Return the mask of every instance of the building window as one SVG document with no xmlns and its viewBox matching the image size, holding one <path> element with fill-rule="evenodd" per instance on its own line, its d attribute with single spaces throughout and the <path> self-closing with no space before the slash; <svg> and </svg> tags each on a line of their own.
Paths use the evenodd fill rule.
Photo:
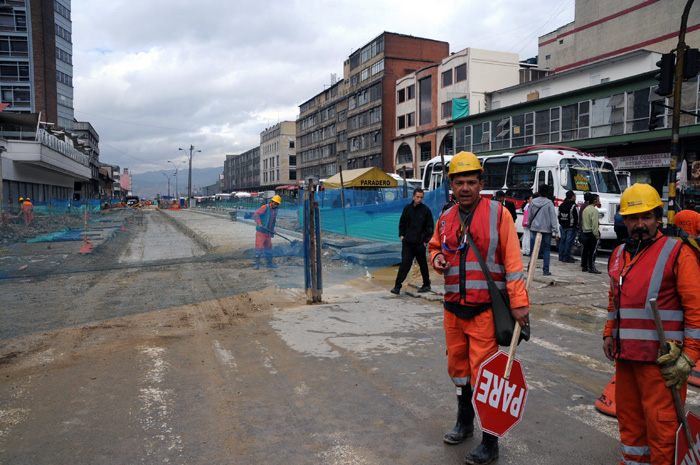
<svg viewBox="0 0 700 465">
<path fill-rule="evenodd" d="M 405 115 L 403 115 L 398 117 L 398 130 L 405 129 L 406 125 L 405 119 L 406 119 Z"/>
<path fill-rule="evenodd" d="M 54 8 L 57 13 L 62 16 L 69 20 L 70 20 L 70 10 L 56 0 L 54 0 Z"/>
<path fill-rule="evenodd" d="M 432 77 L 428 77 L 420 80 L 419 83 L 420 92 L 419 101 L 419 125 L 431 124 L 432 100 Z"/>
<path fill-rule="evenodd" d="M 371 75 L 375 75 L 379 73 L 384 70 L 384 60 L 381 60 L 371 66 Z"/>
<path fill-rule="evenodd" d="M 290 140 L 289 143 L 289 148 L 295 148 L 295 140 Z"/>
<path fill-rule="evenodd" d="M 450 119 L 452 115 L 452 100 L 448 100 L 450 101 L 444 102 L 442 104 L 442 118 L 445 119 Z"/>
<path fill-rule="evenodd" d="M 410 100 L 415 98 L 415 85 L 411 85 L 406 88 L 406 100 Z"/>
<path fill-rule="evenodd" d="M 452 75 L 452 69 L 449 70 L 442 73 L 442 87 L 446 87 L 452 85 L 453 81 L 452 80 L 453 76 Z"/>
<path fill-rule="evenodd" d="M 361 71 L 361 80 L 363 81 L 369 78 L 370 74 L 370 68 L 366 68 Z"/>
<path fill-rule="evenodd" d="M 72 42 L 71 37 L 71 33 L 57 24 L 55 24 L 55 32 L 56 36 L 58 36 L 69 42 Z"/>
<path fill-rule="evenodd" d="M 459 82 L 463 81 L 467 79 L 467 69 L 466 64 L 458 65 L 455 69 L 455 82 Z"/>
<path fill-rule="evenodd" d="M 399 92 L 398 93 L 397 100 L 398 98 L 398 103 L 401 103 L 405 101 L 406 100 L 405 96 L 406 94 L 405 89 L 401 89 L 397 91 Z"/>
<path fill-rule="evenodd" d="M 415 113 L 413 112 L 406 115 L 406 125 L 407 127 L 411 127 L 415 126 Z"/>
</svg>

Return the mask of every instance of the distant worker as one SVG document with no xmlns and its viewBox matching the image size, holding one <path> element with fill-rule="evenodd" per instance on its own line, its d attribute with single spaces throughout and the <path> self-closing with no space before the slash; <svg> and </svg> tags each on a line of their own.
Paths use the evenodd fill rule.
<svg viewBox="0 0 700 465">
<path fill-rule="evenodd" d="M 261 256 L 265 255 L 267 268 L 276 268 L 273 262 L 272 253 L 272 247 L 271 238 L 274 237 L 274 231 L 276 220 L 277 210 L 282 201 L 280 196 L 276 195 L 271 199 L 270 204 L 264 204 L 254 213 L 253 217 L 256 223 L 255 258 L 254 269 L 260 269 Z"/>
<path fill-rule="evenodd" d="M 662 234 L 658 227 L 663 217 L 663 204 L 657 191 L 649 184 L 634 184 L 623 192 L 620 201 L 620 210 L 630 237 L 614 250 L 609 261 L 610 284 L 607 322 L 603 333 L 603 351 L 608 360 L 615 361 L 616 389 L 616 409 L 623 455 L 622 464 L 674 464 L 675 440 L 679 422 L 670 389 L 680 390 L 680 398 L 685 402 L 688 377 L 700 355 L 700 289 L 697 285 L 700 266 L 691 249 L 679 241 Z M 670 350 L 668 355 L 659 356 L 660 343 L 649 298 L 656 298 L 662 323 Z"/>
<path fill-rule="evenodd" d="M 558 217 L 561 233 L 561 239 L 559 247 L 559 261 L 570 263 L 574 263 L 573 252 L 573 248 L 578 229 L 579 213 L 575 202 L 576 196 L 572 189 L 566 192 L 564 202 L 559 206 Z"/>
<path fill-rule="evenodd" d="M 531 256 L 530 263 L 534 265 L 540 254 L 543 258 L 543 276 L 551 276 L 550 267 L 551 241 L 553 236 L 556 238 L 559 234 L 559 227 L 556 210 L 553 203 L 549 198 L 550 188 L 547 184 L 540 184 L 538 191 L 538 196 L 531 203 L 529 209 L 527 227 L 531 230 L 530 239 L 530 250 L 534 250 L 534 244 L 538 233 L 542 235 L 540 250 L 538 256 Z"/>
<path fill-rule="evenodd" d="M 32 224 L 34 218 L 33 209 L 34 211 L 33 205 L 30 200 L 30 198 L 25 198 L 23 203 L 21 204 L 21 208 L 22 216 L 26 225 Z"/>
<path fill-rule="evenodd" d="M 18 203 L 19 207 L 18 218 L 22 218 L 22 207 L 24 200 L 24 198 L 20 197 Z"/>
<path fill-rule="evenodd" d="M 423 282 L 418 292 L 423 293 L 431 290 L 431 284 L 426 256 L 426 247 L 432 236 L 434 228 L 433 216 L 430 208 L 423 204 L 424 192 L 420 187 L 413 190 L 412 202 L 404 207 L 399 222 L 399 234 L 402 244 L 402 261 L 395 282 L 395 286 L 390 292 L 394 294 L 399 294 L 403 283 L 409 272 L 415 258 L 419 266 Z"/>
<path fill-rule="evenodd" d="M 496 284 L 508 292 L 513 316 L 522 327 L 529 324 L 528 308 L 529 302 L 525 287 L 522 259 L 517 233 L 511 216 L 499 203 L 482 198 L 480 192 L 484 185 L 482 167 L 476 156 L 469 152 L 460 152 L 452 158 L 449 168 L 449 181 L 458 203 L 440 216 L 429 244 L 432 266 L 445 279 L 444 308 L 443 314 L 447 352 L 447 366 L 449 375 L 456 387 L 458 406 L 457 424 L 445 434 L 443 441 L 448 444 L 456 444 L 473 435 L 475 414 L 471 400 L 473 389 L 480 365 L 498 351 L 489 291 L 486 278 L 477 258 L 466 238 L 467 230 L 486 263 Z M 499 456 L 498 437 L 484 431 L 481 443 L 464 458 L 467 464 L 489 464 Z"/>
<path fill-rule="evenodd" d="M 675 214 L 674 219 L 674 224 L 684 231 L 690 236 L 697 237 L 700 233 L 700 213 L 693 210 L 689 210 L 685 209 Z"/>
<path fill-rule="evenodd" d="M 510 213 L 513 218 L 514 224 L 517 219 L 517 213 L 515 205 L 512 201 L 507 200 L 505 197 L 505 192 L 500 190 L 496 192 L 494 197 L 497 202 L 502 204 Z"/>
</svg>

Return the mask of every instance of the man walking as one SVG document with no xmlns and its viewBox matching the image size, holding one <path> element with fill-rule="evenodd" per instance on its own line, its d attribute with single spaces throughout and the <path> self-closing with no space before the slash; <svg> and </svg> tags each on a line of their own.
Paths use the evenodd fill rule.
<svg viewBox="0 0 700 465">
<path fill-rule="evenodd" d="M 513 219 L 514 224 L 517 219 L 517 213 L 515 205 L 512 201 L 506 200 L 504 191 L 499 190 L 495 194 L 495 200 L 503 205 L 510 213 Z"/>
<path fill-rule="evenodd" d="M 609 264 L 610 287 L 607 322 L 603 333 L 603 350 L 608 359 L 616 361 L 616 410 L 620 433 L 623 458 L 620 464 L 672 464 L 674 460 L 675 438 L 679 423 L 670 389 L 679 389 L 681 400 L 685 402 L 688 377 L 700 355 L 700 288 L 696 285 L 700 267 L 691 249 L 679 241 L 663 235 L 657 228 L 663 217 L 663 205 L 657 191 L 648 184 L 635 184 L 625 190 L 621 197 L 621 212 L 630 237 L 613 251 Z M 649 298 L 656 298 L 667 341 L 659 341 Z M 670 353 L 659 357 L 660 342 L 669 345 Z"/>
<path fill-rule="evenodd" d="M 549 186 L 546 184 L 540 184 L 538 192 L 538 197 L 533 200 L 529 208 L 528 219 L 528 227 L 531 231 L 530 246 L 531 252 L 534 248 L 535 239 L 537 233 L 541 233 L 542 237 L 540 252 L 543 257 L 543 276 L 550 276 L 550 264 L 551 244 L 552 236 L 557 236 L 559 228 L 556 211 L 552 202 L 548 197 L 549 193 Z M 533 266 L 538 257 L 532 255 L 529 263 Z"/>
<path fill-rule="evenodd" d="M 566 192 L 565 201 L 559 207 L 558 218 L 561 231 L 561 238 L 559 246 L 559 261 L 570 263 L 574 263 L 575 261 L 572 255 L 573 246 L 578 230 L 578 209 L 575 202 L 576 196 L 574 192 L 570 190 Z"/>
<path fill-rule="evenodd" d="M 404 207 L 399 223 L 399 234 L 402 244 L 402 261 L 398 271 L 394 287 L 391 292 L 398 295 L 402 286 L 402 282 L 406 279 L 415 257 L 421 272 L 423 283 L 418 292 L 423 293 L 431 290 L 431 284 L 426 257 L 426 247 L 433 232 L 434 224 L 431 210 L 423 204 L 424 192 L 420 187 L 413 190 L 412 203 Z"/>
<path fill-rule="evenodd" d="M 597 248 L 598 240 L 600 236 L 599 227 L 599 215 L 596 207 L 600 207 L 599 195 L 591 193 L 589 196 L 589 205 L 583 210 L 582 219 L 582 241 L 583 245 L 582 260 L 582 271 L 597 274 L 602 273 L 595 268 L 595 257 Z"/>
<path fill-rule="evenodd" d="M 260 269 L 260 258 L 264 255 L 266 259 L 267 268 L 276 268 L 273 262 L 272 253 L 272 247 L 271 238 L 274 237 L 274 231 L 278 206 L 281 204 L 281 196 L 275 195 L 271 200 L 269 204 L 264 204 L 254 213 L 253 217 L 256 223 L 255 256 L 255 269 Z"/>
<path fill-rule="evenodd" d="M 458 203 L 440 216 L 429 244 L 432 266 L 439 273 L 444 275 L 445 284 L 444 305 L 444 323 L 448 362 L 448 372 L 456 387 L 458 403 L 457 424 L 444 437 L 444 443 L 456 444 L 473 435 L 475 414 L 471 401 L 473 387 L 480 365 L 498 351 L 490 298 L 486 278 L 477 258 L 466 239 L 467 230 L 484 259 L 496 284 L 508 293 L 513 315 L 521 326 L 527 326 L 529 301 L 525 288 L 522 260 L 517 233 L 511 216 L 501 204 L 484 199 L 479 195 L 483 185 L 483 169 L 474 153 L 460 152 L 452 158 L 449 168 L 450 185 Z M 483 431 L 481 444 L 464 458 L 467 464 L 489 464 L 499 456 L 498 437 Z"/>
</svg>

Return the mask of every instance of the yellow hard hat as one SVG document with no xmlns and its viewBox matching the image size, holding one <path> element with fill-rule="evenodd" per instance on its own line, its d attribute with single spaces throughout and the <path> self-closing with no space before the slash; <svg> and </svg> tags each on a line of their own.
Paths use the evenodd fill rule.
<svg viewBox="0 0 700 465">
<path fill-rule="evenodd" d="M 627 188 L 623 193 L 620 200 L 620 209 L 619 211 L 621 215 L 629 215 L 641 213 L 653 210 L 655 208 L 663 205 L 657 190 L 649 184 L 644 184 L 637 183 Z"/>
<path fill-rule="evenodd" d="M 29 201 L 30 201 L 30 198 L 27 198 L 24 200 Z"/>
<path fill-rule="evenodd" d="M 20 197 L 19 200 L 20 202 L 24 201 L 24 198 Z"/>
<path fill-rule="evenodd" d="M 483 169 L 478 159 L 473 153 L 462 151 L 457 154 L 451 159 L 450 163 L 448 176 L 451 177 L 455 174 L 472 171 L 478 171 L 483 172 Z"/>
<path fill-rule="evenodd" d="M 279 195 L 275 195 L 271 200 L 273 202 L 277 202 L 275 203 L 281 204 L 282 202 L 282 200 L 280 196 Z"/>
</svg>

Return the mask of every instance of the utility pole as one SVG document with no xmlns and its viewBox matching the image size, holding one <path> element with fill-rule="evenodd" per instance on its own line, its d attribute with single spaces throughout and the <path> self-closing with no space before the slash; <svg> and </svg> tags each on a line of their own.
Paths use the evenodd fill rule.
<svg viewBox="0 0 700 465">
<path fill-rule="evenodd" d="M 170 197 L 170 179 L 172 176 L 173 175 L 169 175 L 164 172 L 162 173 L 165 177 L 166 176 L 168 184 L 168 197 Z"/>
<path fill-rule="evenodd" d="M 192 159 L 193 153 L 200 152 L 202 151 L 200 150 L 194 150 L 194 146 L 190 144 L 189 153 L 189 166 L 188 185 L 188 189 L 187 206 L 189 206 L 190 199 L 192 196 L 191 184 L 192 170 Z M 187 150 L 183 149 L 184 148 L 179 148 L 179 150 L 181 150 L 187 153 Z"/>
<path fill-rule="evenodd" d="M 674 218 L 677 207 L 676 200 L 676 186 L 677 168 L 680 152 L 679 133 L 681 106 L 681 99 L 682 85 L 684 78 L 683 74 L 686 48 L 685 37 L 689 13 L 694 0 L 688 0 L 682 15 L 681 25 L 676 53 L 677 59 L 675 70 L 675 79 L 673 96 L 674 100 L 673 104 L 672 131 L 671 150 L 669 176 L 669 189 L 668 220 L 667 222 L 669 235 L 677 235 L 677 229 Z"/>
<path fill-rule="evenodd" d="M 175 178 L 176 183 L 175 190 L 178 206 L 180 201 L 179 199 L 178 180 L 177 174 L 179 169 L 179 168 L 184 162 L 184 161 L 177 165 L 172 161 L 169 160 L 167 161 L 173 165 L 175 169 L 175 173 L 173 175 Z"/>
</svg>

